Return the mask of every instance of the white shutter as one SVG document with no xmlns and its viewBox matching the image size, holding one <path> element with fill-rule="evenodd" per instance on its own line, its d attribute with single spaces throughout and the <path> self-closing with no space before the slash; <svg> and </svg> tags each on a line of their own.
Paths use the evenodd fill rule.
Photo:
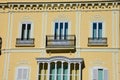
<svg viewBox="0 0 120 80">
<path fill-rule="evenodd" d="M 24 69 L 23 70 L 23 80 L 28 80 L 28 69 L 26 68 Z"/>
<path fill-rule="evenodd" d="M 93 69 L 92 72 L 93 76 L 92 74 L 93 78 L 92 80 L 98 80 L 98 69 Z"/>
<path fill-rule="evenodd" d="M 18 69 L 17 72 L 17 80 L 21 80 L 22 78 L 22 69 Z"/>
<path fill-rule="evenodd" d="M 104 80 L 108 80 L 108 70 L 104 70 Z"/>
</svg>

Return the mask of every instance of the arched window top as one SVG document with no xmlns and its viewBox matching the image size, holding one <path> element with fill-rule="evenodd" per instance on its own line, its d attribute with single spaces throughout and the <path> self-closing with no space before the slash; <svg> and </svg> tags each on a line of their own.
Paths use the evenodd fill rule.
<svg viewBox="0 0 120 80">
<path fill-rule="evenodd" d="M 45 58 L 37 58 L 36 60 L 39 62 L 58 62 L 59 61 L 68 62 L 75 63 L 73 62 L 78 63 L 84 62 L 83 61 L 83 59 L 81 58 L 69 58 L 62 56 L 53 56 L 55 57 Z"/>
<path fill-rule="evenodd" d="M 98 14 L 93 16 L 92 15 L 91 20 L 92 22 L 96 21 L 99 22 L 99 21 L 103 22 L 104 21 L 103 16 L 102 16 Z"/>
</svg>

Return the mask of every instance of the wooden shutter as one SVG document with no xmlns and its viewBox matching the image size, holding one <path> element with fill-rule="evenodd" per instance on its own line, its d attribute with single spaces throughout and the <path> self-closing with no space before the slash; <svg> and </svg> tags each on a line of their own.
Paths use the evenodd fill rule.
<svg viewBox="0 0 120 80">
<path fill-rule="evenodd" d="M 104 70 L 104 80 L 108 80 L 108 70 Z"/>
<path fill-rule="evenodd" d="M 98 69 L 93 69 L 92 72 L 93 76 L 92 74 L 93 78 L 92 80 L 98 80 Z"/>
<path fill-rule="evenodd" d="M 21 80 L 22 78 L 22 69 L 18 69 L 17 72 L 17 80 Z"/>
</svg>

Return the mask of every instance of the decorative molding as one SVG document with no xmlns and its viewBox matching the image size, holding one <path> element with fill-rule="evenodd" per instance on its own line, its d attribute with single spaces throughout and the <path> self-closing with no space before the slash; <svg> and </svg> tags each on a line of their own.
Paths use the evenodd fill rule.
<svg viewBox="0 0 120 80">
<path fill-rule="evenodd" d="M 18 64 L 15 65 L 19 66 L 23 65 L 27 66 L 31 64 L 30 63 L 28 60 L 22 60 L 16 63 Z"/>
<path fill-rule="evenodd" d="M 39 63 L 43 63 L 56 62 L 61 61 L 71 63 L 80 63 L 84 62 L 83 58 L 70 58 L 62 56 L 52 56 L 54 57 L 46 58 L 36 58 L 37 62 Z"/>
<path fill-rule="evenodd" d="M 120 6 L 120 1 L 81 1 L 77 2 L 77 1 L 75 2 L 33 2 L 35 3 L 31 2 L 13 2 L 1 3 L 0 5 L 0 9 L 4 11 L 6 10 L 9 11 L 62 11 L 77 10 L 89 10 L 93 9 L 97 10 L 104 9 L 112 9 L 110 10 L 118 8 L 119 4 Z"/>
<path fill-rule="evenodd" d="M 28 52 L 33 53 L 43 53 L 41 52 L 46 51 L 46 48 L 33 48 L 35 49 L 31 48 L 25 48 L 27 49 L 23 48 L 19 49 L 15 48 L 11 49 L 3 49 L 2 52 L 3 53 L 7 54 L 8 52 L 13 53 L 28 53 L 26 52 L 30 53 Z M 119 52 L 120 48 L 76 48 L 77 52 L 115 52 Z M 98 54 L 99 54 L 100 53 L 98 53 Z"/>
<path fill-rule="evenodd" d="M 97 59 L 91 63 L 93 64 L 91 65 L 97 66 L 101 66 L 105 63 L 101 60 Z"/>
</svg>

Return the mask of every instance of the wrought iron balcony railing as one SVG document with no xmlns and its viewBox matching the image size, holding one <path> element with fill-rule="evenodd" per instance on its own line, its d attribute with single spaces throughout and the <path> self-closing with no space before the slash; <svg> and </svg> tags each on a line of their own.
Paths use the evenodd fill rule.
<svg viewBox="0 0 120 80">
<path fill-rule="evenodd" d="M 107 38 L 88 38 L 88 46 L 107 46 Z"/>
<path fill-rule="evenodd" d="M 52 49 L 53 50 L 57 48 L 58 50 L 63 49 L 67 49 L 71 48 L 75 49 L 76 45 L 76 39 L 75 35 L 59 36 L 47 35 L 46 38 L 46 48 Z"/>
<path fill-rule="evenodd" d="M 16 46 L 19 47 L 34 47 L 34 38 L 25 39 L 17 38 L 16 41 Z"/>
</svg>

